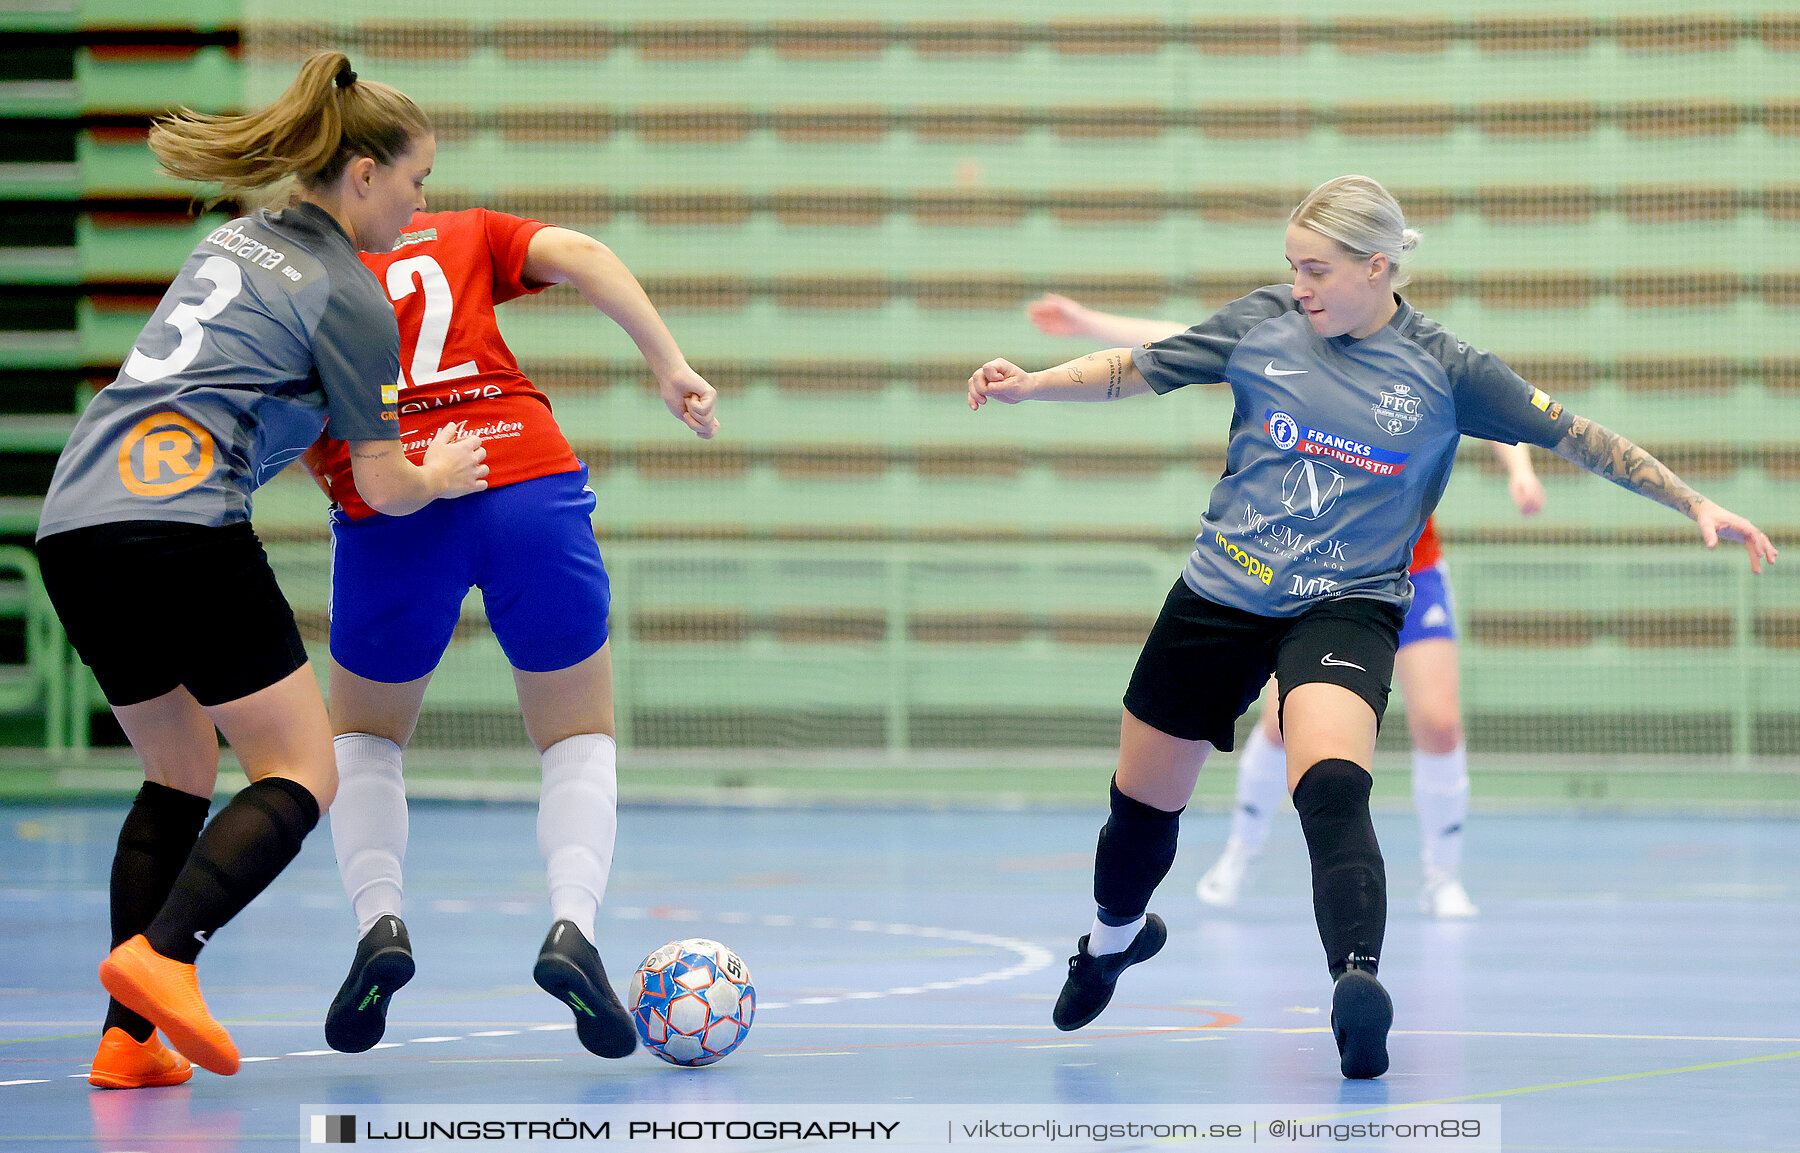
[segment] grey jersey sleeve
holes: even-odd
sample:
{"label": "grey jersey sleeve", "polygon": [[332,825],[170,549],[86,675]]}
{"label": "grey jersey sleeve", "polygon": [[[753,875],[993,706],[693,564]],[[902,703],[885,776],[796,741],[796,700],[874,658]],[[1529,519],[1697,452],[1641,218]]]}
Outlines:
{"label": "grey jersey sleeve", "polygon": [[1466,435],[1504,443],[1530,443],[1550,450],[1563,439],[1573,418],[1561,405],[1523,379],[1499,357],[1488,351],[1471,347],[1440,327],[1420,340],[1445,369],[1456,404],[1458,429]]}
{"label": "grey jersey sleeve", "polygon": [[312,338],[314,362],[327,401],[328,431],[336,440],[351,441],[400,439],[397,407],[400,339],[395,315],[377,281],[359,263],[354,271],[365,274],[359,278],[346,270],[334,270],[333,279],[350,283],[334,283]]}
{"label": "grey jersey sleeve", "polygon": [[1133,363],[1155,392],[1162,394],[1189,384],[1224,382],[1226,366],[1240,340],[1259,324],[1295,309],[1289,284],[1263,287],[1223,307],[1202,323],[1183,332],[1132,350]]}

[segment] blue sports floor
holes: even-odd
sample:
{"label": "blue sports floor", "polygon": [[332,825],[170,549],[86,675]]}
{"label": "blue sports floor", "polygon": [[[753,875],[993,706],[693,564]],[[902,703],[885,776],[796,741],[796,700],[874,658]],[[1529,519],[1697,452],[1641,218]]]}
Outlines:
{"label": "blue sports floor", "polygon": [[325,1051],[320,1019],[352,952],[354,928],[322,828],[293,867],[205,951],[199,967],[209,1001],[250,1061],[231,1079],[200,1072],[182,1088],[102,1093],[83,1081],[105,1001],[94,974],[107,937],[106,877],[123,807],[0,809],[0,1147],[35,1150],[223,1151],[295,1147],[296,1105],[380,1103],[1334,1103],[1471,1102],[1502,1107],[1506,1149],[1752,1153],[1800,1149],[1800,832],[1793,822],[1716,819],[1477,817],[1464,874],[1482,915],[1474,923],[1431,923],[1416,913],[1416,830],[1410,815],[1380,816],[1393,907],[1381,973],[1397,1004],[1392,1071],[1378,1082],[1343,1082],[1323,1012],[1330,992],[1311,915],[1304,849],[1291,814],[1279,825],[1241,906],[1227,915],[1199,905],[1191,886],[1224,837],[1224,816],[1188,817],[1178,866],[1154,904],[1172,929],[1166,951],[1125,975],[1112,1008],[1083,1032],[1060,1035],[1047,1020],[1068,953],[1089,922],[1089,863],[1102,811],[1087,813],[634,808],[625,810],[599,945],[617,986],[664,940],[703,934],[731,944],[748,963],[763,1003],[745,1046],[711,1069],[675,1069],[644,1053],[607,1063],[580,1050],[565,1010],[533,986],[529,971],[549,919],[529,807],[415,806],[406,909],[420,972],[393,1004],[386,1047],[355,1057]]}

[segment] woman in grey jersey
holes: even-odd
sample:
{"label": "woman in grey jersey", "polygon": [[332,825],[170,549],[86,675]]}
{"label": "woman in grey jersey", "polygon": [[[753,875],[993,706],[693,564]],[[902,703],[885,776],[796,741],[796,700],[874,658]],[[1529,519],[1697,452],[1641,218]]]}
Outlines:
{"label": "woman in grey jersey", "polygon": [[1209,751],[1232,748],[1234,723],[1276,673],[1292,791],[1312,861],[1315,915],[1334,982],[1332,1027],[1346,1078],[1385,1073],[1392,1003],[1376,976],[1386,917],[1386,876],[1369,814],[1370,765],[1410,586],[1406,574],[1414,542],[1441,495],[1461,436],[1534,444],[1689,516],[1709,548],[1723,538],[1744,543],[1754,572],[1778,553],[1752,523],[1704,498],[1648,453],[1616,433],[1567,411],[1490,354],[1465,344],[1396,295],[1417,239],[1391,195],[1371,178],[1347,175],[1319,186],[1290,215],[1285,248],[1295,281],[1258,289],[1189,331],[1135,348],[1103,351],[1037,373],[994,359],[970,376],[968,405],[1028,400],[1102,401],[1201,383],[1226,383],[1234,396],[1225,472],[1215,487],[1193,552],[1151,632],[1127,690],[1111,811],[1095,852],[1095,923],[1080,943],[1052,1017],[1059,1029],[1078,1029],[1103,1012],[1121,971],[1161,950],[1167,929],[1146,905],[1174,859],[1177,820]]}
{"label": "woman in grey jersey", "polygon": [[[1420,827],[1422,866],[1421,911],[1438,918],[1466,918],[1478,914],[1458,876],[1469,794],[1452,595],[1430,519],[1415,546],[1409,573],[1414,593],[1399,639],[1394,672],[1402,687],[1412,745],[1412,788]],[[1200,878],[1195,891],[1202,901],[1221,908],[1235,905],[1249,868],[1261,852],[1286,785],[1286,756],[1273,707],[1264,710],[1238,759],[1235,798],[1229,839],[1220,857]],[[1043,333],[1128,345],[1165,339],[1185,330],[1180,323],[1104,313],[1057,294],[1046,294],[1026,308],[1030,320]],[[1543,508],[1546,497],[1525,445],[1489,442],[1507,475],[1509,493],[1522,516],[1532,516]]]}
{"label": "woman in grey jersey", "polygon": [[[332,738],[323,701],[290,612],[250,524],[251,492],[308,449],[324,427],[351,443],[357,484],[372,505],[397,515],[484,488],[484,452],[475,441],[441,435],[418,467],[400,451],[395,405],[399,344],[394,314],[356,251],[389,249],[422,199],[436,144],[424,114],[398,90],[358,79],[341,53],[309,58],[294,84],[270,107],[241,117],[178,113],[153,126],[150,145],[169,173],[241,194],[293,176],[299,192],[288,207],[241,218],[209,234],[186,260],[116,379],[87,406],[61,456],[40,519],[38,547],[46,583],[74,646],[92,669],[143,765],[146,780],[120,833],[112,877],[113,952],[101,966],[101,981],[114,996],[89,1081],[109,1089],[176,1084],[191,1077],[191,1065],[156,1041],[158,1027],[184,1057],[222,1075],[238,1069],[238,1051],[200,996],[193,963],[208,938],[269,884],[291,860],[337,787]],[[216,731],[228,740],[251,783],[206,823],[219,758]]]}

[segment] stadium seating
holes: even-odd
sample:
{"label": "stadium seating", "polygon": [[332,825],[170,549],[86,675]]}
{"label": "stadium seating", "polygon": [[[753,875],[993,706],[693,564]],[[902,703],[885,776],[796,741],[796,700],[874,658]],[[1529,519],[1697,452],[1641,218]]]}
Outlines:
{"label": "stadium seating", "polygon": [[[1360,170],[1384,179],[1427,233],[1410,298],[1583,413],[1639,440],[1718,499],[1791,541],[1800,529],[1799,183],[1786,157],[1800,124],[1791,82],[1800,21],[1763,3],[1656,12],[1595,0],[1528,15],[1466,0],[1398,13],[1371,3],[1277,17],[1248,2],[1118,10],[1112,5],[1001,3],[959,22],[932,5],[806,14],[764,0],[591,8],[542,0],[488,18],[400,20],[371,0],[334,0],[299,13],[254,3],[197,21],[163,1],[146,12],[83,2],[75,18],[29,17],[43,45],[71,44],[67,85],[5,105],[20,124],[69,126],[65,157],[0,182],[13,206],[65,205],[73,229],[49,253],[0,248],[8,298],[39,318],[0,341],[0,363],[19,396],[58,373],[61,409],[33,400],[5,422],[8,452],[51,454],[82,389],[108,380],[182,253],[215,218],[190,219],[188,192],[157,174],[142,140],[146,114],[174,103],[225,109],[271,98],[307,52],[331,46],[422,100],[441,131],[433,206],[487,205],[594,231],[638,272],[698,368],[722,387],[723,437],[694,444],[663,411],[629,343],[564,287],[505,307],[503,326],[592,468],[598,531],[616,577],[622,724],[640,744],[1105,744],[1132,654],[1177,566],[1221,454],[1230,398],[1198,390],[1129,405],[966,411],[961,381],[988,356],[1048,365],[1083,350],[1030,329],[1022,305],[1051,290],[1115,311],[1192,321],[1251,287],[1283,278],[1278,231],[1290,205],[1320,178]],[[1551,505],[1522,522],[1479,446],[1470,446],[1440,513],[1464,617],[1471,729],[1478,748],[1800,752],[1800,592],[1782,570],[1749,582],[1740,557],[1700,553],[1676,516],[1537,454]],[[508,741],[511,683],[472,606],[420,739]],[[264,491],[256,513],[315,645],[323,634],[323,531],[316,491],[285,475]],[[27,537],[41,464],[0,497],[0,527]],[[682,579],[706,589],[664,602],[664,585]]]}

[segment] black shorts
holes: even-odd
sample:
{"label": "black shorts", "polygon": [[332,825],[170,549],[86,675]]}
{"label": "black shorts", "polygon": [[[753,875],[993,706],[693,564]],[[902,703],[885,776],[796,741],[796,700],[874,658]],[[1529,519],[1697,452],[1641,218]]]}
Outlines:
{"label": "black shorts", "polygon": [[1234,748],[1234,725],[1261,694],[1271,673],[1280,677],[1282,697],[1299,684],[1325,682],[1348,688],[1370,704],[1379,725],[1385,711],[1403,612],[1398,606],[1364,597],[1346,597],[1323,601],[1294,618],[1269,618],[1225,606],[1198,596],[1178,577],[1141,653],[1123,701],[1127,711],[1153,728],[1186,741],[1205,740],[1224,752]]}
{"label": "black shorts", "polygon": [[200,704],[210,706],[233,701],[274,684],[303,666],[308,658],[291,612],[250,523],[204,526],[168,521],[129,521],[88,527],[55,534],[38,541],[38,557],[46,587],[72,644],[113,706],[137,705],[184,685]]}

